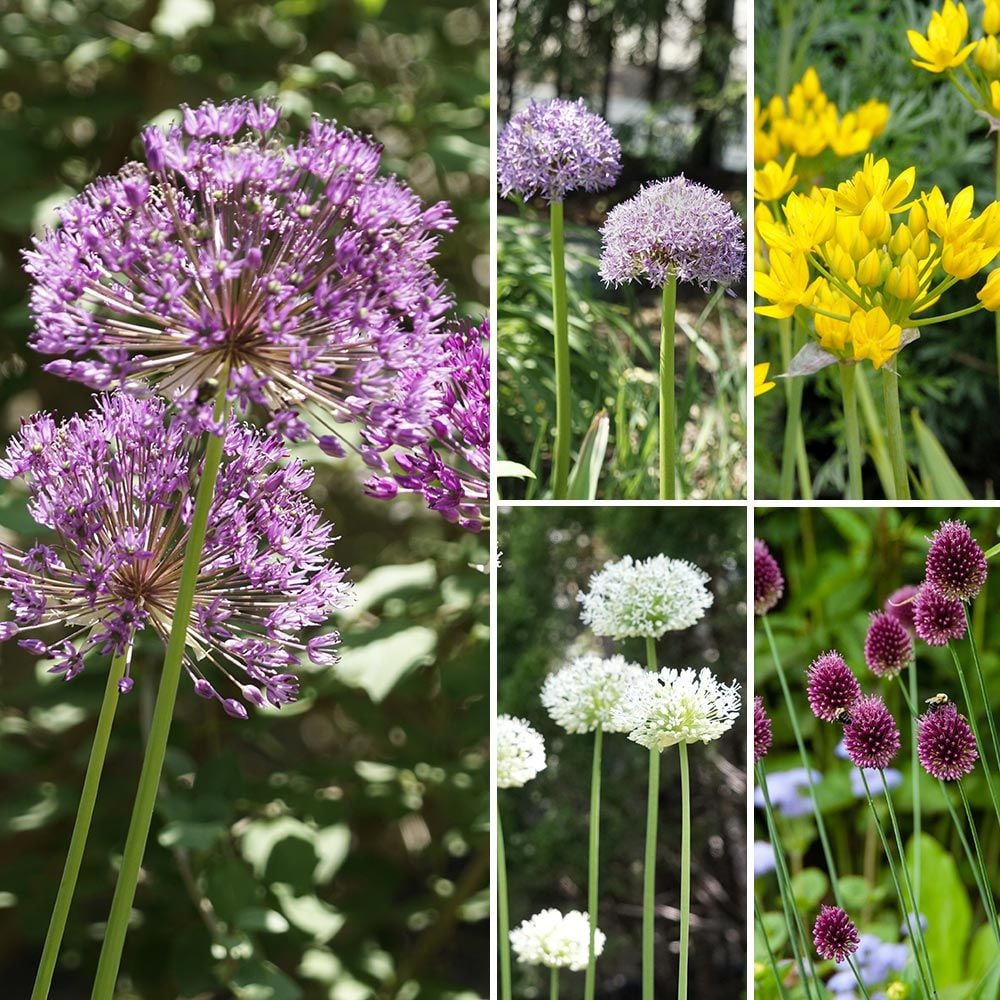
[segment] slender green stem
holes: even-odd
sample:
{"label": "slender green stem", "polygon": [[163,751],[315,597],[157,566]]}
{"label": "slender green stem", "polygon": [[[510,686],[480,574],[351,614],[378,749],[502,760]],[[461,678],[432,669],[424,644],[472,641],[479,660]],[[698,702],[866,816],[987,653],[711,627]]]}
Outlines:
{"label": "slender green stem", "polygon": [[777,9],[779,24],[779,30],[778,51],[776,73],[776,93],[784,99],[788,94],[791,86],[790,75],[791,57],[794,40],[794,5],[777,4]]}
{"label": "slender green stem", "polygon": [[992,892],[987,868],[976,832],[975,824],[960,781],[956,782],[958,786],[968,820],[974,836],[975,852],[970,846],[964,832],[961,820],[954,807],[945,781],[939,781],[940,787],[951,817],[973,872],[984,908],[985,914],[990,921],[996,942],[1000,946],[1000,922]]}
{"label": "slender green stem", "polygon": [[920,328],[945,322],[964,317],[973,313],[980,311],[985,307],[979,303],[974,306],[969,307],[949,313],[935,316],[922,320],[909,322],[908,325],[914,328]]}
{"label": "slender green stem", "polygon": [[658,669],[655,641],[652,637],[646,636],[647,668],[655,673]]}
{"label": "slender green stem", "polygon": [[662,291],[661,332],[659,368],[659,499],[675,499],[676,463],[675,333],[677,278],[674,270],[670,269]]}
{"label": "slender green stem", "polygon": [[855,500],[863,499],[862,466],[862,453],[855,383],[856,375],[856,368],[855,364],[839,363],[843,404],[848,461],[848,499]]}
{"label": "slender green stem", "polygon": [[864,983],[859,970],[853,957],[849,955],[847,962],[863,995],[867,1000],[871,1000],[871,998],[868,990]]}
{"label": "slender green stem", "polygon": [[550,981],[550,1000],[558,1000],[559,992],[559,971],[558,967],[551,968]]}
{"label": "slender green stem", "polygon": [[[171,630],[166,649],[158,693],[135,801],[92,992],[92,1000],[112,1000],[140,869],[148,837],[165,756],[184,656],[208,519],[222,457],[224,441],[221,435],[209,434],[182,566]],[[224,420],[228,410],[226,399],[228,375],[222,378],[215,410],[216,419]]]}
{"label": "slender green stem", "polygon": [[509,903],[505,845],[498,798],[495,818],[497,835],[497,877],[498,923],[500,962],[500,978],[501,1000],[512,1000],[512,984],[511,969]]}
{"label": "slender green stem", "polygon": [[967,633],[979,690],[987,720],[995,761],[998,769],[997,773],[1000,773],[1000,744],[983,672],[981,665],[968,604],[963,601],[963,607],[967,628]]}
{"label": "slender green stem", "polygon": [[585,1000],[594,1000],[596,988],[596,965],[595,936],[597,927],[599,888],[599,856],[601,781],[603,731],[599,724],[595,730],[592,772],[589,831],[588,888],[589,933],[589,954],[585,985]]}
{"label": "slender green stem", "polygon": [[754,897],[754,913],[760,939],[764,942],[775,983],[782,1000],[786,1000],[788,996],[780,970],[764,925],[759,903],[755,892]]}
{"label": "slender green stem", "polygon": [[[916,707],[919,703],[915,660],[909,664],[909,696],[907,700],[910,716],[911,754],[911,789],[913,816],[914,874],[914,887],[918,912],[921,893],[921,856],[922,810],[920,784],[920,768],[918,752],[918,720]],[[905,694],[906,690],[900,678],[900,685]]]}
{"label": "slender green stem", "polygon": [[118,685],[123,675],[132,650],[128,649],[111,662],[80,798],[63,872],[54,904],[32,993],[31,1000],[45,1000],[48,996],[59,953],[86,846],[120,692]]}
{"label": "slender green stem", "polygon": [[894,368],[884,367],[882,371],[883,393],[887,434],[894,481],[894,495],[888,499],[901,500],[910,499],[909,483],[899,399],[898,375]]}
{"label": "slender green stem", "polygon": [[649,753],[649,771],[644,862],[643,922],[642,943],[643,947],[642,990],[642,1000],[655,1000],[655,879],[660,773],[660,750],[653,748]]}
{"label": "slender green stem", "polygon": [[681,742],[678,746],[680,762],[682,806],[681,863],[681,887],[680,948],[678,978],[678,1000],[686,1000],[687,994],[691,881],[691,827],[690,804],[690,781],[687,743]]}
{"label": "slender green stem", "polygon": [[843,907],[840,892],[838,875],[824,819],[816,796],[811,767],[802,736],[796,713],[796,707],[791,695],[786,676],[779,657],[767,615],[762,615],[761,619],[781,686],[789,719],[805,773],[821,844],[830,877],[833,894],[838,906]]}
{"label": "slender green stem", "polygon": [[556,200],[550,204],[550,229],[555,379],[556,387],[556,436],[554,445],[552,490],[553,499],[565,499],[568,487],[572,425],[572,408],[567,296],[564,239],[564,213],[562,201]]}

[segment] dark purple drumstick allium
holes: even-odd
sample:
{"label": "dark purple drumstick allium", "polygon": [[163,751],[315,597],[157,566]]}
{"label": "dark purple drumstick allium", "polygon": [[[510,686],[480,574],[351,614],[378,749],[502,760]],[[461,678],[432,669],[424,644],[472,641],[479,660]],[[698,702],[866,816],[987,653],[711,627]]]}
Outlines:
{"label": "dark purple drumstick allium", "polygon": [[917,636],[930,646],[945,646],[949,641],[961,639],[966,634],[966,622],[962,601],[947,598],[932,586],[925,584],[919,590],[914,603],[914,622]]}
{"label": "dark purple drumstick allium", "polygon": [[37,352],[58,356],[46,369],[100,390],[144,383],[168,398],[211,400],[213,381],[227,376],[230,394],[242,407],[261,406],[270,416],[269,428],[290,440],[304,440],[312,429],[330,454],[343,453],[339,425],[357,424],[366,460],[381,469],[378,453],[393,444],[411,448],[426,439],[442,351],[441,323],[452,302],[431,265],[441,236],[455,223],[446,203],[424,208],[411,190],[394,178],[378,176],[381,149],[374,141],[317,118],[294,143],[286,143],[276,129],[280,112],[268,104],[239,100],[184,109],[182,123],[165,133],[151,126],[143,132],[146,164],[129,162],[118,174],[96,180],[60,210],[61,226],[43,235],[26,255],[36,327],[29,342]]}
{"label": "dark purple drumstick allium", "polygon": [[889,616],[897,619],[911,634],[915,633],[914,613],[915,609],[915,599],[919,589],[916,585],[908,584],[896,590],[886,599],[883,610]]}
{"label": "dark purple drumstick allium", "polygon": [[829,961],[842,962],[856,952],[861,942],[859,933],[854,923],[842,908],[833,906],[823,905],[815,922],[813,930],[813,939],[816,950],[820,957]]}
{"label": "dark purple drumstick allium", "polygon": [[765,756],[771,747],[773,738],[771,721],[767,715],[763,705],[763,698],[757,695],[754,699],[754,718],[753,741],[754,761],[755,765]]}
{"label": "dark purple drumstick allium", "polygon": [[872,614],[864,646],[865,660],[870,670],[878,677],[895,677],[913,661],[913,643],[909,633],[898,619],[884,612]]}
{"label": "dark purple drumstick allium", "polygon": [[757,615],[764,615],[773,608],[783,595],[785,583],[779,565],[770,552],[766,543],[759,539],[755,539],[753,572],[754,586],[754,610]]}
{"label": "dark purple drumstick allium", "polygon": [[601,116],[589,111],[582,98],[575,101],[556,99],[541,103],[533,103],[512,117],[499,136],[497,148],[497,168],[501,196],[517,193],[527,200],[539,195],[549,203],[563,200],[565,195],[575,190],[593,192],[612,187],[621,171],[621,153],[620,146],[609,125]]}
{"label": "dark purple drumstick allium", "polygon": [[849,720],[844,727],[844,748],[853,764],[861,768],[883,769],[889,766],[898,754],[901,744],[898,726],[882,699],[878,696],[873,695],[860,698],[849,710]]}
{"label": "dark purple drumstick allium", "polygon": [[984,553],[973,537],[967,525],[959,521],[946,521],[934,532],[926,560],[925,574],[927,583],[945,597],[952,600],[969,601],[977,596],[987,577],[987,563]]}
{"label": "dark purple drumstick allium", "polygon": [[974,735],[967,720],[958,711],[954,703],[949,702],[923,715],[919,721],[917,750],[920,762],[925,771],[939,780],[948,781],[958,780],[971,773],[979,756]]}
{"label": "dark purple drumstick allium", "polygon": [[815,716],[826,722],[834,722],[842,710],[850,710],[861,695],[860,685],[855,676],[841,655],[835,651],[829,651],[819,656],[809,667],[807,673],[807,695],[810,706]]}
{"label": "dark purple drumstick allium", "polygon": [[489,498],[490,426],[489,392],[490,383],[489,324],[485,319],[478,327],[464,324],[457,327],[445,341],[446,367],[439,389],[439,402],[431,415],[432,441],[413,450],[394,453],[394,458],[403,473],[372,477],[366,484],[366,491],[382,500],[394,497],[400,488],[422,494],[429,508],[472,531],[479,531],[488,517]]}
{"label": "dark purple drumstick allium", "polygon": [[[105,655],[128,653],[137,633],[148,628],[166,643],[171,628],[193,507],[191,439],[180,416],[166,420],[166,403],[155,397],[141,400],[124,393],[97,397],[95,410],[60,424],[47,414],[32,416],[11,443],[0,470],[3,479],[23,478],[27,484],[29,513],[54,536],[22,552],[8,545],[0,546],[0,585],[9,592],[13,622],[0,623],[2,638],[18,634],[23,648],[55,661],[49,671],[69,679],[79,673],[90,650]],[[226,448],[210,512],[184,663],[199,695],[220,700],[228,715],[247,718],[243,702],[217,693],[214,682],[221,675],[248,704],[280,706],[297,698],[299,680],[292,671],[303,659],[327,666],[339,637],[333,630],[304,643],[301,631],[327,623],[331,613],[352,603],[351,589],[342,571],[324,555],[334,540],[331,526],[305,494],[313,475],[290,457],[279,440],[231,420],[226,430]],[[61,639],[33,637],[57,626],[65,631]],[[132,687],[130,671],[119,684],[124,692]]]}

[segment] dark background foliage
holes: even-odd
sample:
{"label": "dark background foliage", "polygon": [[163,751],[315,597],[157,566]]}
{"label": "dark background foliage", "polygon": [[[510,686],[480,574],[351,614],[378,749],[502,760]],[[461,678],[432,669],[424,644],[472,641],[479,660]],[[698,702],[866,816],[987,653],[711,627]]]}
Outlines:
{"label": "dark background foliage", "polygon": [[[343,534],[335,552],[359,586],[359,605],[340,620],[345,652],[339,668],[306,675],[302,703],[275,716],[234,723],[182,686],[164,782],[125,954],[120,997],[147,999],[433,997],[487,995],[488,578],[473,566],[486,561],[486,545],[405,499],[386,505],[360,495],[365,469],[307,453],[318,464],[314,494]],[[40,1],[5,8],[0,18],[0,430],[8,435],[23,415],[43,407],[64,414],[88,406],[87,390],[44,376],[26,343],[29,324],[19,252],[35,228],[53,222],[52,208],[94,177],[135,154],[138,128],[180,104],[247,94],[276,96],[296,130],[315,112],[375,135],[385,146],[385,168],[404,176],[426,200],[450,199],[462,225],[444,241],[440,266],[465,314],[482,314],[488,289],[488,8],[480,3],[391,0],[283,0],[277,4],[227,0],[84,0],[78,3]],[[0,648],[0,989],[5,997],[27,997],[64,857],[103,685],[102,669],[91,669],[68,685],[54,682],[12,643]],[[122,701],[53,999],[88,997],[142,755],[143,729],[156,689],[159,649],[140,648],[134,692]],[[0,529],[8,537],[33,531],[19,492],[0,494]]]}
{"label": "dark background foliage", "polygon": [[[607,561],[629,554],[642,558],[661,553],[695,562],[711,575],[715,602],[702,621],[690,629],[666,635],[657,645],[663,666],[708,666],[726,680],[736,678],[746,689],[745,512],[730,507],[705,510],[621,506],[597,508],[505,508],[500,511],[500,546],[503,552],[499,581],[497,620],[500,711],[528,719],[546,738],[548,768],[522,789],[501,791],[513,926],[544,907],[586,910],[587,839],[592,738],[568,735],[550,721],[538,698],[543,679],[571,656],[585,651],[618,652],[645,663],[644,645],[640,639],[613,650],[587,632],[579,619],[576,596]],[[693,828],[691,996],[740,997],[745,991],[746,744],[745,715],[720,741],[691,747]],[[642,869],[645,822],[647,752],[617,734],[604,741],[600,925],[609,940],[598,964],[598,996],[606,999],[640,996]],[[680,798],[677,753],[663,753],[657,879],[657,996],[676,993],[676,951],[678,934]],[[515,968],[516,996],[541,996],[545,986],[533,970]]]}

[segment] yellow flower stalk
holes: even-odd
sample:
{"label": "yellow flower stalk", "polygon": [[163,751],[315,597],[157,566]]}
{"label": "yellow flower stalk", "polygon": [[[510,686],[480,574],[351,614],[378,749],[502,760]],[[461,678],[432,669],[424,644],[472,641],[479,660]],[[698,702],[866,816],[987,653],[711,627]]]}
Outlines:
{"label": "yellow flower stalk", "polygon": [[975,43],[965,43],[969,30],[969,20],[964,4],[946,0],[942,10],[932,12],[925,37],[912,28],[906,33],[911,46],[919,58],[912,60],[913,65],[936,74],[944,73],[963,64],[975,47]]}

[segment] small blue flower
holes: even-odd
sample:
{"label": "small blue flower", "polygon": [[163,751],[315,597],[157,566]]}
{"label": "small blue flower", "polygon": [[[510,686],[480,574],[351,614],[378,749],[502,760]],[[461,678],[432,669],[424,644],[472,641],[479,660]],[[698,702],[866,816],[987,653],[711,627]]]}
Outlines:
{"label": "small blue flower", "polygon": [[[805,768],[797,767],[781,772],[772,772],[767,775],[767,788],[771,803],[775,810],[790,818],[806,816],[814,812],[808,789],[808,778]],[[756,789],[754,795],[755,807],[764,808],[764,798],[760,789]],[[818,782],[823,775],[813,769],[810,773],[813,783]]]}

